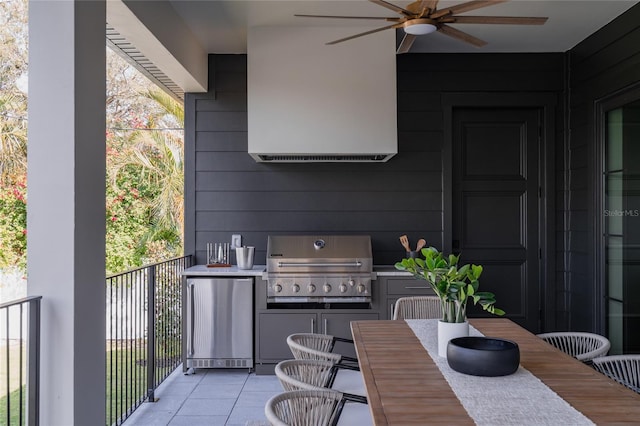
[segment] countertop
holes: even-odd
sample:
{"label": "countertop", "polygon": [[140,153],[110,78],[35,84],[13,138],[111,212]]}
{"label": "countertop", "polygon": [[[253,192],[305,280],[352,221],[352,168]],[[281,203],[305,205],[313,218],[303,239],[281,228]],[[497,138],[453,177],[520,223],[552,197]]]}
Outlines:
{"label": "countertop", "polygon": [[266,265],[254,265],[251,270],[240,269],[236,266],[226,267],[208,267],[205,265],[196,265],[185,269],[182,273],[183,276],[261,276],[266,269]]}
{"label": "countertop", "polygon": [[373,270],[377,276],[391,276],[408,277],[412,277],[411,273],[404,271],[397,270],[394,265],[374,265]]}
{"label": "countertop", "polygon": [[[251,270],[246,270],[240,269],[236,266],[226,267],[208,267],[205,265],[196,265],[186,269],[182,273],[183,276],[252,276],[261,277],[266,270],[266,265],[254,265]],[[408,277],[412,276],[410,273],[398,270],[392,265],[374,265],[373,270],[377,276],[404,276]]]}

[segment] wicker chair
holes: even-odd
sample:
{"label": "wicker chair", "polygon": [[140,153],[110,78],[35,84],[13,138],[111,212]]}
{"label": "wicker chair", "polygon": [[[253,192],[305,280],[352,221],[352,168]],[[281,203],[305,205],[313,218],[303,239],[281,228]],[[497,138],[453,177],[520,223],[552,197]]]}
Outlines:
{"label": "wicker chair", "polygon": [[630,355],[620,355],[604,356],[593,359],[593,367],[597,370],[616,381],[640,394],[640,354]]}
{"label": "wicker chair", "polygon": [[410,296],[398,298],[395,304],[393,318],[394,320],[409,319],[439,319],[443,316],[440,298],[436,296]]}
{"label": "wicker chair", "polygon": [[341,392],[346,400],[364,403],[367,402],[365,389],[363,380],[360,372],[348,369],[344,369],[330,361],[315,360],[307,359],[283,360],[275,366],[275,373],[283,387],[285,391],[302,390],[316,390],[327,388]]}
{"label": "wicker chair", "polygon": [[536,335],[541,338],[558,349],[572,356],[581,361],[590,363],[594,358],[607,355],[610,346],[610,341],[605,337],[594,333],[578,332],[554,332],[540,334]]}
{"label": "wicker chair", "polygon": [[326,390],[306,390],[288,391],[274,396],[265,404],[265,415],[272,426],[333,426],[337,425],[344,405],[344,400],[340,391]]}
{"label": "wicker chair", "polygon": [[344,356],[338,353],[333,352],[335,344],[337,341],[350,342],[353,340],[340,338],[333,336],[324,334],[308,333],[296,333],[287,337],[287,343],[295,359],[312,359],[329,361],[335,364],[350,365],[357,368],[357,359],[352,357]]}

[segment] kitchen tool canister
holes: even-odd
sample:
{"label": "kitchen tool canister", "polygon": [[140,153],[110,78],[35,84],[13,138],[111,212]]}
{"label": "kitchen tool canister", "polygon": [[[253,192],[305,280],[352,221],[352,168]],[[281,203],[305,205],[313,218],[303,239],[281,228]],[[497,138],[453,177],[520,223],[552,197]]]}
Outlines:
{"label": "kitchen tool canister", "polygon": [[243,246],[236,248],[236,257],[238,269],[253,269],[254,251],[254,247]]}

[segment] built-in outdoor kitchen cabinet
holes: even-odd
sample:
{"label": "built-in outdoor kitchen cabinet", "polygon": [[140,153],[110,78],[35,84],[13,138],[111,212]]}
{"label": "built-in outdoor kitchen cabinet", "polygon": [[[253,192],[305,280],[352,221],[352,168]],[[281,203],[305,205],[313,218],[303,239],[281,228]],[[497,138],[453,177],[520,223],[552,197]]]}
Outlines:
{"label": "built-in outdoor kitchen cabinet", "polygon": [[416,296],[435,295],[434,291],[430,288],[428,283],[424,280],[420,280],[408,277],[378,277],[378,281],[385,290],[386,288],[386,302],[384,306],[384,310],[387,316],[383,319],[391,319],[393,316],[393,311],[396,300],[401,297],[412,296]]}
{"label": "built-in outdoor kitchen cabinet", "polygon": [[[379,320],[379,313],[361,313],[352,311],[341,313],[327,313],[314,310],[310,312],[284,312],[258,313],[258,328],[257,357],[268,363],[276,363],[282,360],[292,358],[292,354],[286,343],[286,338],[293,333],[315,333],[328,334],[339,337],[351,339],[351,332],[350,325],[351,321],[366,320]],[[355,352],[352,345],[338,351],[344,355],[355,357]]]}
{"label": "built-in outdoor kitchen cabinet", "polygon": [[287,336],[294,333],[307,333],[312,332],[313,325],[317,323],[317,313],[313,312],[303,313],[295,313],[291,312],[281,313],[269,313],[261,312],[256,315],[257,322],[256,327],[256,357],[265,362],[272,362],[276,363],[284,359],[291,359],[292,355],[286,343]]}
{"label": "built-in outdoor kitchen cabinet", "polygon": [[[258,280],[256,285],[255,302],[256,309],[255,344],[255,359],[254,366],[257,374],[272,374],[275,366],[279,361],[294,358],[286,342],[286,338],[293,333],[313,333],[330,334],[337,337],[352,338],[350,326],[351,321],[384,319],[380,309],[381,292],[378,281],[374,281],[372,287],[373,295],[370,309],[342,309],[334,303],[330,309],[279,309],[267,308],[266,299],[266,285],[264,281]],[[355,357],[353,346],[339,342],[335,350],[347,356]]]}

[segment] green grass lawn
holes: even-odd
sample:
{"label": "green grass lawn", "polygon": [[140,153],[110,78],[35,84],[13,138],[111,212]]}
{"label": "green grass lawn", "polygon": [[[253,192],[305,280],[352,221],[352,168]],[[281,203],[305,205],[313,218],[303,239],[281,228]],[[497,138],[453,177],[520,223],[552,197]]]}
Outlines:
{"label": "green grass lawn", "polygon": [[[108,343],[106,355],[106,424],[115,424],[127,410],[129,410],[146,395],[147,381],[146,350],[144,342],[130,342]],[[6,384],[7,373],[6,358],[6,346],[0,346],[0,370],[0,425],[19,425],[20,389],[19,377],[14,371],[10,376],[10,395],[7,399]],[[19,363],[20,345],[11,345],[9,349],[10,364],[12,372]],[[26,407],[26,388],[22,382],[22,398],[23,406]],[[10,418],[7,424],[7,402],[10,402]],[[23,371],[22,380],[26,381],[25,367],[23,364]],[[23,425],[26,421],[26,413],[23,412]],[[26,358],[23,354],[23,363],[26,363]]]}
{"label": "green grass lawn", "polygon": [[[13,390],[10,394],[8,400],[6,394],[0,398],[0,424],[5,425],[21,425],[26,424],[26,401],[26,386],[22,386],[22,405],[20,399],[20,389]],[[7,423],[7,402],[9,403],[10,411],[9,421]],[[20,422],[20,411],[21,404],[23,408],[22,417],[22,422]]]}
{"label": "green grass lawn", "polygon": [[112,342],[112,348],[107,348],[106,371],[106,404],[107,424],[113,424],[129,409],[146,394],[147,376],[147,370],[146,363],[139,361],[146,359],[146,350],[143,345],[132,343],[119,343],[117,348]]}
{"label": "green grass lawn", "polygon": [[[19,419],[20,401],[20,389],[22,386],[22,402],[25,403],[26,399],[25,389],[26,377],[26,345],[21,345],[19,341],[9,341],[3,340],[0,344],[0,424],[20,425]],[[10,410],[10,416],[8,424],[7,422],[7,415],[8,403]],[[22,377],[18,374],[21,363],[19,362],[22,361]],[[9,397],[7,397],[7,377],[9,380]],[[23,412],[23,425],[26,420],[26,413]],[[20,358],[22,354],[22,360]]]}

